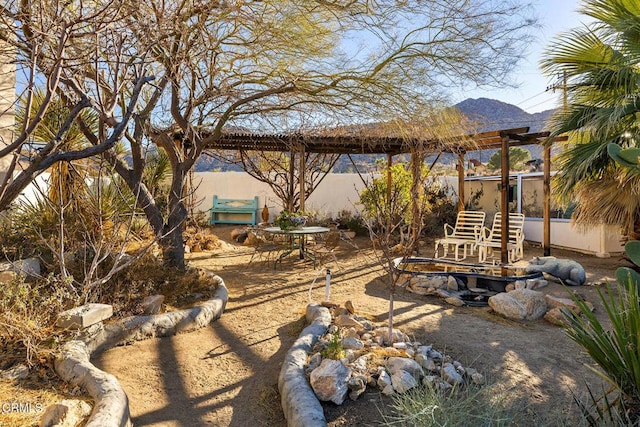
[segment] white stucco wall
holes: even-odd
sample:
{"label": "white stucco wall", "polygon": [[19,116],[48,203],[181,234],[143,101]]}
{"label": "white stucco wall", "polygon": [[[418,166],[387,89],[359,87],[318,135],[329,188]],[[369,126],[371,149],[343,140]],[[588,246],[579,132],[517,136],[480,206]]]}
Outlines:
{"label": "white stucco wall", "polygon": [[[620,231],[617,227],[604,225],[599,225],[586,230],[579,229],[572,224],[570,220],[552,219],[550,225],[550,244],[553,246],[570,249],[585,253],[594,254],[601,257],[607,257],[611,255],[624,252],[624,246],[621,242],[621,235]],[[526,241],[541,243],[543,239],[543,219],[534,218],[525,220],[524,230]]]}
{"label": "white stucco wall", "polygon": [[[194,174],[194,185],[196,189],[196,199],[201,203],[196,207],[196,211],[206,211],[211,208],[213,195],[217,195],[219,198],[248,199],[258,196],[260,209],[266,204],[269,208],[271,215],[271,219],[283,209],[280,203],[268,185],[257,180],[244,172],[203,172]],[[359,211],[360,207],[356,204],[359,199],[359,192],[365,187],[360,178],[357,174],[328,174],[305,203],[305,210],[318,212],[322,216],[334,216],[341,210],[345,209],[354,212]]]}

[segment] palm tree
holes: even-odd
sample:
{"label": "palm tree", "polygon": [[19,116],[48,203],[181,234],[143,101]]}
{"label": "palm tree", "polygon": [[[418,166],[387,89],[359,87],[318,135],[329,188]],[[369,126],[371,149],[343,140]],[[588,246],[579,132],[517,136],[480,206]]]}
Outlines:
{"label": "palm tree", "polygon": [[590,25],[574,29],[558,37],[549,47],[544,55],[541,65],[547,75],[566,75],[566,107],[555,115],[552,124],[553,137],[567,132],[570,137],[564,151],[559,157],[559,173],[555,179],[555,186],[563,200],[575,199],[578,205],[574,218],[578,224],[589,225],[599,221],[624,226],[630,238],[640,232],[640,176],[637,172],[623,171],[607,155],[607,144],[612,143],[625,147],[637,146],[640,136],[640,8],[636,0],[591,0],[582,2],[581,12],[595,20]]}

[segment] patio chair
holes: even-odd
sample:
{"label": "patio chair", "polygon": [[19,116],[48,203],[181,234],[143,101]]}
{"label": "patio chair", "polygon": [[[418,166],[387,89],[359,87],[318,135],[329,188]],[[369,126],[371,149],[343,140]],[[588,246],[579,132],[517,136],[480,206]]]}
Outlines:
{"label": "patio chair", "polygon": [[[485,220],[486,212],[474,211],[459,211],[457,217],[456,222],[454,227],[448,224],[444,224],[444,237],[435,241],[435,253],[434,258],[439,258],[439,247],[443,246],[443,254],[442,258],[446,258],[448,254],[450,245],[454,250],[454,260],[459,261],[464,260],[467,256],[467,249],[468,247],[472,256],[480,239],[480,232]],[[460,254],[460,248],[462,248],[462,254]]]}
{"label": "patio chair", "polygon": [[[509,237],[507,246],[508,252],[508,261],[511,263],[523,258],[523,244],[525,237],[523,230],[524,225],[525,215],[516,213],[509,213]],[[494,217],[492,228],[490,229],[483,227],[481,235],[481,239],[478,245],[479,250],[478,253],[480,263],[484,263],[492,253],[494,248],[501,248],[502,224],[502,217],[501,212],[497,212]]]}
{"label": "patio chair", "polygon": [[311,245],[306,249],[311,253],[314,263],[314,269],[317,263],[321,263],[324,256],[331,256],[336,264],[338,263],[337,256],[336,258],[335,251],[339,245],[341,240],[340,231],[332,231],[327,234],[326,238],[322,241],[318,241],[315,245]]}
{"label": "patio chair", "polygon": [[249,231],[246,243],[250,246],[254,247],[254,251],[249,261],[249,265],[253,261],[255,257],[264,258],[264,259],[268,265],[272,259],[274,268],[276,268],[277,262],[281,260],[280,255],[286,251],[290,251],[290,247],[275,240],[272,235],[267,235],[259,229]]}

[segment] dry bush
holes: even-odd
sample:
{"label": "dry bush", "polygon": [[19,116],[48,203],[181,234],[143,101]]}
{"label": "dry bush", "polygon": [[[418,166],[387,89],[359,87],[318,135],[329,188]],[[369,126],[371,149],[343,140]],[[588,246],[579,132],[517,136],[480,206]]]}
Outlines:
{"label": "dry bush", "polygon": [[0,298],[0,340],[2,347],[3,358],[1,358],[0,369],[5,369],[13,365],[18,359],[32,366],[38,363],[48,362],[52,350],[59,339],[59,335],[54,328],[56,314],[73,306],[76,302],[74,295],[68,291],[67,287],[52,275],[43,279],[32,282],[28,282],[19,277],[3,285],[3,292]]}

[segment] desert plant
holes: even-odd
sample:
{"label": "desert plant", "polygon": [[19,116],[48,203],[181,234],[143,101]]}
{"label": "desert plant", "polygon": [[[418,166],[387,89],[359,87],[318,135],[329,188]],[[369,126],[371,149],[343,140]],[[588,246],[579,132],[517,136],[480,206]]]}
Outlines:
{"label": "desert plant", "polygon": [[339,333],[334,333],[331,340],[327,345],[321,352],[322,357],[336,360],[340,360],[347,356],[341,340]]}
{"label": "desert plant", "polygon": [[444,223],[455,224],[457,213],[457,207],[447,193],[446,189],[438,180],[427,180],[424,186],[424,194],[426,202],[430,209],[430,215],[425,215],[424,226],[423,232],[428,235],[441,235]]}
{"label": "desert plant", "polygon": [[393,337],[394,302],[400,276],[399,271],[396,267],[396,258],[403,259],[410,256],[417,247],[419,238],[424,224],[424,214],[428,212],[427,199],[422,191],[416,198],[411,195],[419,186],[427,172],[426,167],[421,166],[414,168],[418,155],[412,161],[411,173],[404,165],[398,164],[391,167],[391,187],[388,192],[386,177],[379,177],[365,182],[365,187],[360,194],[360,200],[365,209],[363,217],[372,243],[377,250],[375,255],[385,274],[385,280],[389,293],[389,308],[387,342],[392,343]]}
{"label": "desert plant", "polygon": [[480,200],[484,194],[484,187],[482,183],[480,183],[480,188],[476,191],[472,191],[469,199],[465,201],[465,210],[481,210]]}
{"label": "desert plant", "polygon": [[344,209],[339,212],[334,222],[337,223],[338,229],[345,230],[351,230],[357,234],[361,234],[366,228],[362,215],[358,213],[353,214],[350,210]]}
{"label": "desert plant", "polygon": [[[3,285],[3,291],[0,295],[0,340],[5,348],[15,347],[14,357],[19,358],[31,365],[36,362],[35,358],[42,348],[51,347],[44,344],[53,340],[52,329],[55,322],[55,315],[71,307],[78,301],[73,293],[69,292],[68,283],[53,275],[49,275],[45,278],[35,281],[25,281],[25,277],[19,276]],[[13,360],[7,360],[3,362],[13,363]]]}
{"label": "desert plant", "polygon": [[[497,426],[518,425],[521,408],[515,407],[516,402],[505,394],[504,396],[493,387],[487,387],[479,388],[474,386],[462,388],[457,387],[447,390],[443,390],[431,385],[412,389],[402,394],[395,394],[392,399],[391,412],[380,410],[383,421],[380,425],[389,426],[454,426],[458,425],[473,426]],[[528,415],[527,423],[532,422]]]}
{"label": "desert plant", "polygon": [[[390,191],[391,199],[388,201],[386,200],[388,192],[386,174],[388,169],[382,168],[380,176],[373,179],[370,185],[367,185],[360,193],[360,198],[359,203],[363,206],[365,219],[375,219],[382,222],[387,216],[389,221],[394,223],[409,222],[411,199],[410,191],[412,178],[411,174],[403,164],[394,164],[389,170],[391,174],[391,187]],[[382,166],[379,162],[377,166]]]}
{"label": "desert plant", "polygon": [[[628,275],[626,282],[621,282],[614,288],[607,286],[605,293],[598,289],[599,296],[611,325],[611,330],[606,330],[594,313],[589,310],[585,302],[577,298],[573,298],[583,315],[567,311],[566,314],[568,322],[566,329],[568,336],[586,350],[593,360],[597,363],[599,368],[591,368],[599,375],[611,384],[611,388],[601,397],[592,396],[592,406],[597,411],[588,415],[595,421],[593,425],[598,425],[602,422],[613,422],[625,413],[635,423],[640,421],[640,312],[638,282]],[[619,270],[617,275],[620,280],[627,271]],[[584,404],[584,410],[589,408]]]}
{"label": "desert plant", "polygon": [[620,225],[632,240],[640,237],[640,198],[638,194],[640,175],[613,166],[612,156],[607,153],[609,144],[625,147],[635,147],[638,141],[640,105],[637,101],[639,92],[640,70],[637,66],[640,57],[637,45],[640,23],[637,2],[616,0],[599,0],[595,1],[582,1],[581,13],[592,21],[559,35],[548,47],[540,64],[548,76],[563,76],[565,91],[565,108],[557,110],[551,122],[551,137],[568,133],[569,139],[559,156],[554,161],[559,173],[554,177],[554,190],[564,202],[575,199],[577,206],[572,218],[579,225],[587,226],[600,223]]}

